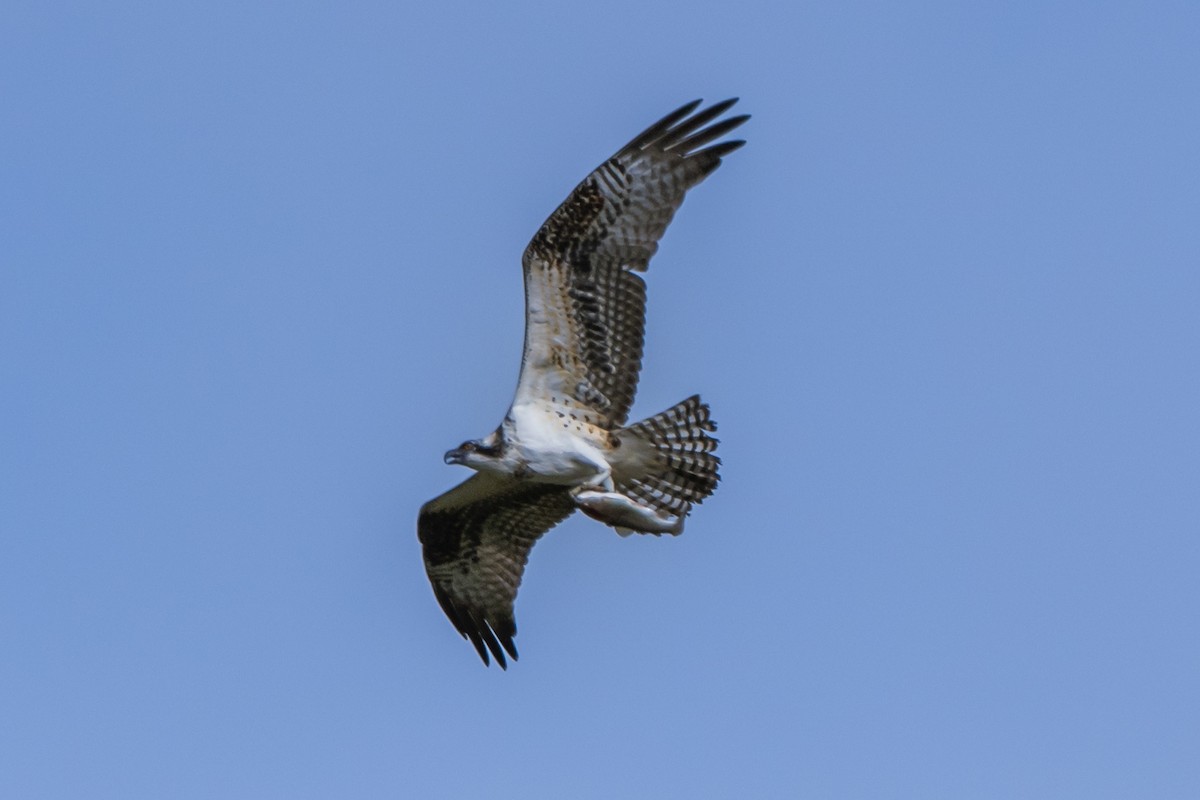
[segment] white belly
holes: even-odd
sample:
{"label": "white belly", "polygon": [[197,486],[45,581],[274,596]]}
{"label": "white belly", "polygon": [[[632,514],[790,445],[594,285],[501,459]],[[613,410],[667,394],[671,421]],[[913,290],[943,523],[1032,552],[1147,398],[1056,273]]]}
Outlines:
{"label": "white belly", "polygon": [[610,467],[604,454],[595,444],[566,425],[554,410],[527,405],[512,407],[509,415],[512,420],[511,429],[506,436],[524,467],[531,475],[549,483],[580,484],[589,482],[597,477],[608,478]]}

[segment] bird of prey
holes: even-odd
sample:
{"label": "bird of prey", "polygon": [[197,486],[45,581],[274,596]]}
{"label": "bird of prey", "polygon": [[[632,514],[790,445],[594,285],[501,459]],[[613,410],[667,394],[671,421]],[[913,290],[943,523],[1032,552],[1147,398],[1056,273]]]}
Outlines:
{"label": "bird of prey", "polygon": [[719,460],[708,406],[695,395],[654,416],[626,427],[640,372],[644,334],[645,284],[641,276],[687,191],[713,172],[744,140],[713,143],[748,120],[748,114],[716,121],[736,102],[734,98],[697,111],[702,101],[689,102],[645,130],[585,178],[539,229],[523,254],[526,318],[523,357],[514,399],[500,426],[482,439],[467,441],[444,455],[445,463],[468,466],[477,474],[421,507],[417,524],[426,570],[438,602],[459,633],[472,643],[486,666],[490,656],[507,669],[506,654],[516,661],[514,602],[528,556],[537,539],[577,509],[622,533],[679,534],[691,508],[717,488]]}

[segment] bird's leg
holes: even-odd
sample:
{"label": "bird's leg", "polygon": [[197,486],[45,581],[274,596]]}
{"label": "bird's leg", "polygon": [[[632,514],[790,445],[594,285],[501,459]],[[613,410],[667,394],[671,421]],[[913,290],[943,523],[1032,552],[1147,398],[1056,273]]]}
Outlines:
{"label": "bird's leg", "polygon": [[606,467],[601,474],[602,476],[598,482],[594,484],[607,492],[615,492],[615,485],[612,478],[611,469]]}
{"label": "bird's leg", "polygon": [[612,476],[611,467],[606,464],[597,467],[596,474],[585,483],[575,487],[571,491],[572,497],[577,497],[579,493],[586,491],[596,492],[597,491],[609,493],[615,492],[615,486]]}

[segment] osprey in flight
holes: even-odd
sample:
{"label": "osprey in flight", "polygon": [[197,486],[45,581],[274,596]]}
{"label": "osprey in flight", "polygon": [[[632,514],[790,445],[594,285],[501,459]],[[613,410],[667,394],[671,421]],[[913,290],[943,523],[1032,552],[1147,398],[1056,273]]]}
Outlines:
{"label": "osprey in flight", "polygon": [[741,139],[709,145],[746,121],[748,114],[713,123],[737,101],[733,98],[697,112],[700,100],[684,105],[640,134],[581,182],[534,236],[523,256],[526,315],[524,350],[516,394],[500,427],[481,439],[466,442],[445,454],[445,463],[467,465],[478,473],[420,508],[418,529],[426,570],[437,600],[458,631],[472,643],[486,665],[490,654],[506,669],[505,653],[516,660],[514,602],[528,556],[537,539],[577,509],[622,533],[679,534],[691,507],[710,495],[717,486],[719,461],[708,407],[696,395],[648,419],[626,426],[640,371],[644,333],[645,284],[641,276],[686,192],[719,167],[722,158],[745,144]]}

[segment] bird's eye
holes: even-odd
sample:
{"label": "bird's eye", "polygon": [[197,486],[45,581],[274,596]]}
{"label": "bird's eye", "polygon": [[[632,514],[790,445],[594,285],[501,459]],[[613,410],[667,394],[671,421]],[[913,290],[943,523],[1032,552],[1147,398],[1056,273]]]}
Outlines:
{"label": "bird's eye", "polygon": [[470,452],[474,452],[476,449],[475,443],[471,441],[467,441],[462,444],[460,448],[462,450]]}

